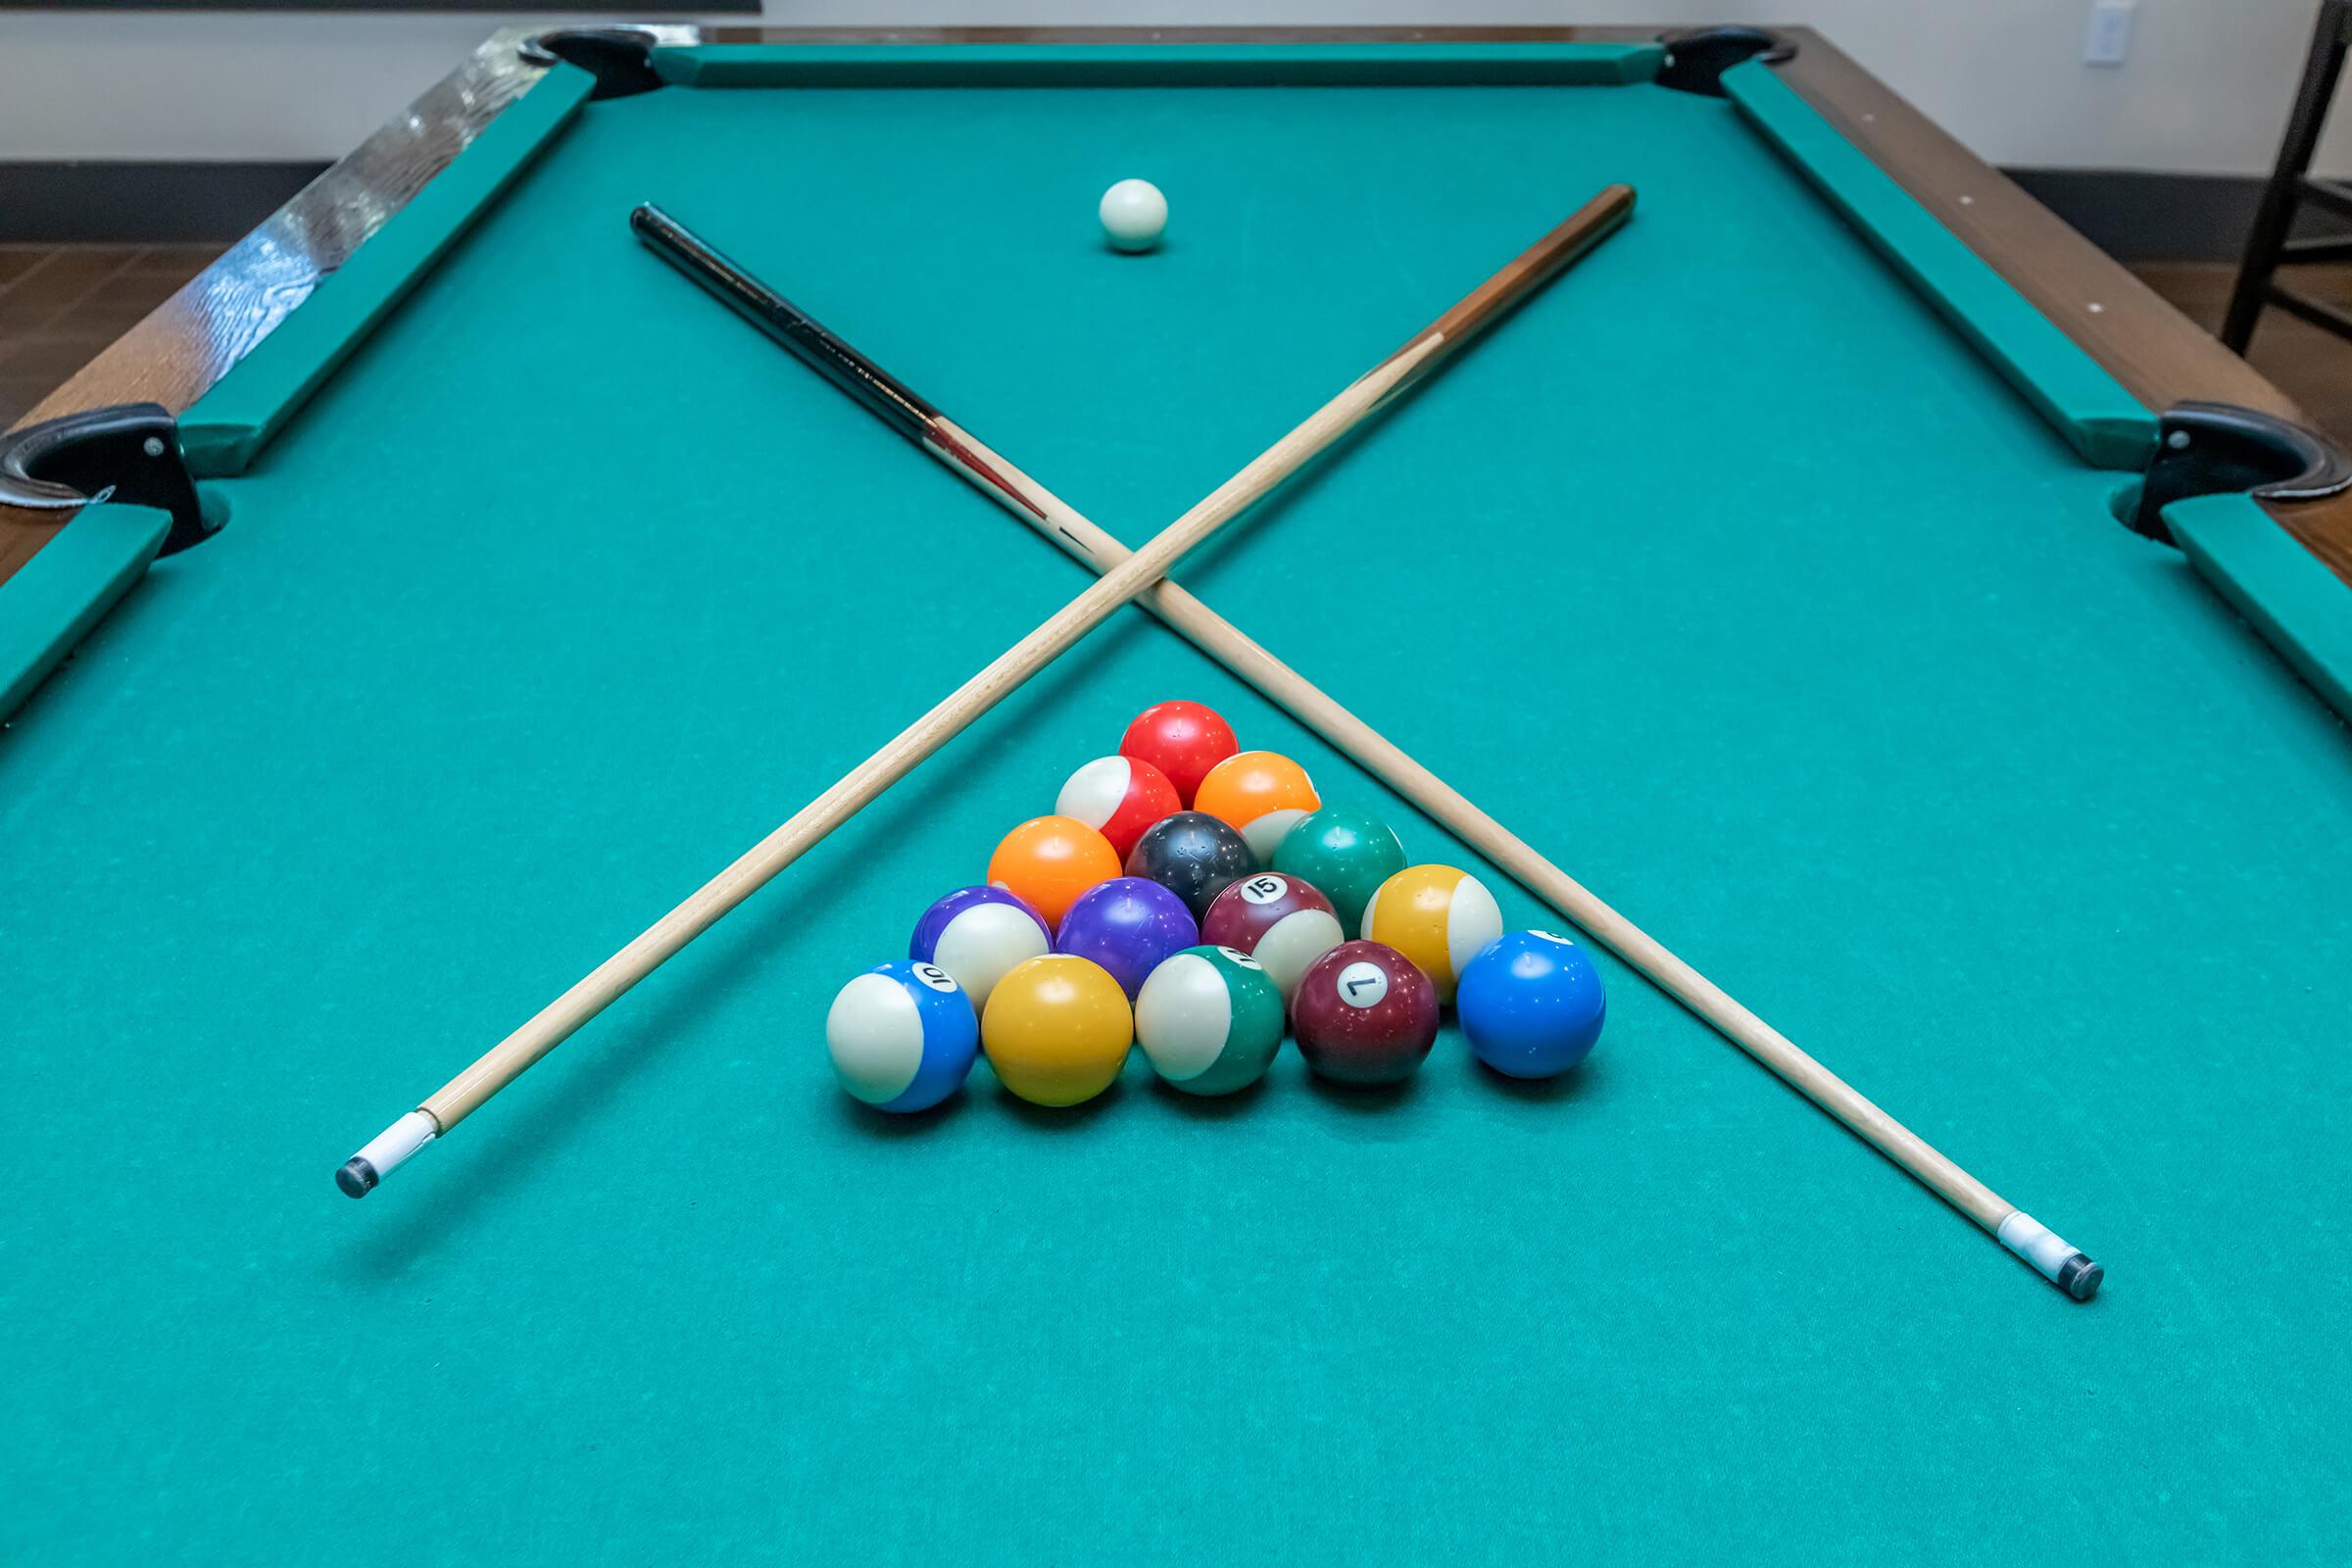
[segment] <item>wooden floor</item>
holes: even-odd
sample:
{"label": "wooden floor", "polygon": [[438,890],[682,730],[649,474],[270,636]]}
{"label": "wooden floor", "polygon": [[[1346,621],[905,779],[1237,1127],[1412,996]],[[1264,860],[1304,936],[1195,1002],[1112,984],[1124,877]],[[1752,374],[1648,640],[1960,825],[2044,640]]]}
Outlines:
{"label": "wooden floor", "polygon": [[0,430],[14,423],[27,409],[191,278],[225,247],[201,244],[150,246],[111,245],[46,246],[0,245]]}
{"label": "wooden floor", "polygon": [[[0,430],[9,426],[44,395],[208,264],[221,247],[203,245],[131,246],[96,245],[56,247],[0,245]],[[2251,356],[2254,367],[2296,400],[2316,425],[2352,444],[2352,345],[2278,312],[2268,313]],[[2229,267],[2197,264],[2157,264],[2136,270],[2157,291],[2209,331],[2219,323],[2233,275]],[[2300,279],[2306,288],[2352,309],[2352,269],[2313,271]]]}
{"label": "wooden floor", "polygon": [[[2247,358],[2254,368],[2296,401],[2314,425],[2352,445],[2352,343],[2275,309],[2265,313]],[[2233,267],[2204,264],[2145,264],[2132,270],[2174,306],[2210,332],[2219,327],[2236,272]],[[2297,269],[2293,282],[2303,291],[2342,307],[2352,308],[2352,268]]]}

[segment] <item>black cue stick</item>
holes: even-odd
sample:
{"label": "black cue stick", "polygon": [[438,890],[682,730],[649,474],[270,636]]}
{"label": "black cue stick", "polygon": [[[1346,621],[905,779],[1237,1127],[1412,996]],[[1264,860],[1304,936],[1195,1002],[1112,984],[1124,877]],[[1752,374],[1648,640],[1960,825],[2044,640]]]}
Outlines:
{"label": "black cue stick", "polygon": [[630,216],[631,228],[648,247],[908,438],[919,444],[940,418],[940,413],[780,294],[649,202],[635,207]]}

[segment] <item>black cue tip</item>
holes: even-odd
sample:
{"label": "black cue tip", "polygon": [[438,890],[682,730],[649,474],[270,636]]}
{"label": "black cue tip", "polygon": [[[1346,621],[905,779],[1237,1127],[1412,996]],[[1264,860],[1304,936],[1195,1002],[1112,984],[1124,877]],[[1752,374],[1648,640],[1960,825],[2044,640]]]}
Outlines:
{"label": "black cue tip", "polygon": [[2076,1301],[2087,1301],[2096,1295],[2103,1281],[2104,1269],[2086,1254],[2077,1250],[2061,1264],[2057,1282]]}
{"label": "black cue tip", "polygon": [[335,1179],[340,1190],[353,1199],[363,1198],[379,1183],[380,1177],[374,1166],[366,1158],[354,1156],[337,1171]]}

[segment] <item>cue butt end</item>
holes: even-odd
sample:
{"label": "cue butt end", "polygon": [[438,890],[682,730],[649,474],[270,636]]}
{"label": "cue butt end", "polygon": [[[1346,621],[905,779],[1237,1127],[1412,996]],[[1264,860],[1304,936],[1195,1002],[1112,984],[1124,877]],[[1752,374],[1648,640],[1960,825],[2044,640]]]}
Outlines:
{"label": "cue butt end", "polygon": [[353,1199],[363,1198],[379,1184],[384,1177],[436,1138],[441,1130],[437,1120],[421,1109],[408,1112],[351,1157],[336,1171],[335,1182],[340,1190]]}
{"label": "cue butt end", "polygon": [[2061,1276],[2057,1282],[2077,1301],[2087,1301],[2096,1295],[2103,1281],[2103,1267],[2084,1253],[2076,1250],[2061,1267]]}
{"label": "cue butt end", "polygon": [[2078,1301],[2087,1301],[2096,1295],[2104,1279],[2104,1267],[2021,1210],[2014,1210],[1997,1226],[1996,1235],[2001,1243]]}

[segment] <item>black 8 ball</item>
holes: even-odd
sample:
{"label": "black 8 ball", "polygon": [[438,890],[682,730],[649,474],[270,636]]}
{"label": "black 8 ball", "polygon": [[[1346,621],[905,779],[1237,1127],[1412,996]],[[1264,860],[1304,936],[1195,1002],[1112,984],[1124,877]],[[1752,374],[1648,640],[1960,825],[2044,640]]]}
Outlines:
{"label": "black 8 ball", "polygon": [[1253,853],[1240,832],[1220,819],[1199,811],[1181,811],[1165,817],[1143,833],[1124,865],[1127,875],[1147,878],[1178,894],[1197,921],[1203,917],[1210,902],[1229,885],[1258,869]]}

